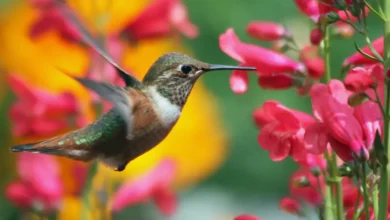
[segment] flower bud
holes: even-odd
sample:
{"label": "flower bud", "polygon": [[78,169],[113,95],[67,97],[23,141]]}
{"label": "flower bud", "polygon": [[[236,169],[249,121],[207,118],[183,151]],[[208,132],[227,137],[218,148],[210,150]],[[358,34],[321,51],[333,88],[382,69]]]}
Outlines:
{"label": "flower bud", "polygon": [[343,23],[336,23],[336,25],[334,29],[333,30],[333,34],[339,37],[346,39],[350,38],[354,35],[355,31],[355,30],[351,25]]}
{"label": "flower bud", "polygon": [[333,12],[328,12],[330,13],[326,14],[326,20],[328,24],[329,24],[339,21],[340,19],[339,15],[335,12],[331,11]]}
{"label": "flower bud", "polygon": [[291,33],[282,25],[274,22],[267,22],[255,21],[250,23],[249,23],[247,27],[247,31],[250,36],[256,39],[263,41],[271,41],[278,40],[284,37],[290,37]]}
{"label": "flower bud", "polygon": [[315,177],[319,177],[321,175],[321,171],[319,167],[317,166],[315,166],[311,168],[311,172]]}
{"label": "flower bud", "polygon": [[323,33],[320,28],[317,28],[313,30],[310,35],[310,40],[313,45],[319,45],[321,42],[323,38]]}
{"label": "flower bud", "polygon": [[335,0],[335,4],[334,5],[337,9],[342,10],[346,9],[347,7],[347,2],[346,4],[345,0]]}
{"label": "flower bud", "polygon": [[370,72],[366,69],[361,67],[358,67],[351,69],[347,75],[344,81],[345,88],[353,92],[363,92],[368,89],[372,87],[374,83],[374,79],[371,77]]}
{"label": "flower bud", "polygon": [[285,197],[280,200],[279,205],[280,209],[288,213],[295,215],[301,216],[302,208],[300,203],[295,199],[289,197]]}
{"label": "flower bud", "polygon": [[364,103],[364,102],[368,100],[367,94],[363,92],[358,92],[360,93],[355,93],[349,96],[348,99],[348,105],[352,106],[350,107],[355,107],[360,105]]}
{"label": "flower bud", "polygon": [[293,180],[293,186],[297,188],[304,188],[310,186],[310,183],[307,177],[305,176],[301,176]]}

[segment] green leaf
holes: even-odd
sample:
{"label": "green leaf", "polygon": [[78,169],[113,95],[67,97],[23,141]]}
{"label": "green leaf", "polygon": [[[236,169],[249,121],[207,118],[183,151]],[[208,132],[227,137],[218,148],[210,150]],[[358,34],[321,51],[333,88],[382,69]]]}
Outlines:
{"label": "green leaf", "polygon": [[388,164],[388,160],[387,156],[385,152],[384,146],[383,146],[381,138],[378,130],[376,130],[376,133],[374,141],[374,150],[376,157],[378,160],[381,166],[386,166]]}
{"label": "green leaf", "polygon": [[354,45],[356,50],[361,54],[367,58],[378,62],[380,62],[382,61],[377,58],[373,56],[368,54],[363,51],[362,50],[357,44],[355,41]]}

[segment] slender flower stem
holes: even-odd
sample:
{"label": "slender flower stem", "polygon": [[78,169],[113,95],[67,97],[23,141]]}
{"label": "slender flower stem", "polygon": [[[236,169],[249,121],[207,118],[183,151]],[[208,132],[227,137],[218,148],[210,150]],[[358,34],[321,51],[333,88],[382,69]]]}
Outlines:
{"label": "slender flower stem", "polygon": [[379,206],[378,201],[379,201],[378,194],[378,187],[376,183],[375,185],[372,193],[373,205],[374,209],[375,219],[378,219]]}
{"label": "slender flower stem", "polygon": [[[334,183],[331,183],[334,185],[336,194],[334,198],[334,204],[336,207],[336,214],[335,212],[336,219],[341,220],[345,219],[344,213],[343,200],[342,188],[341,179],[339,176],[338,171],[336,154],[333,152],[331,157],[330,158],[328,154],[327,156],[327,161],[331,169],[330,173],[330,177]],[[330,59],[330,40],[329,27],[327,26],[325,27],[324,36],[324,58],[326,67],[325,70],[325,81],[328,82],[331,80]],[[325,200],[332,200],[333,196],[329,197],[328,196],[327,194]]]}
{"label": "slender flower stem", "polygon": [[88,175],[85,187],[84,188],[82,197],[83,205],[83,209],[81,214],[81,218],[82,220],[86,219],[90,219],[88,217],[88,213],[90,206],[89,197],[89,192],[91,191],[93,179],[97,172],[98,165],[96,161],[92,163],[89,168]]}
{"label": "slender flower stem", "polygon": [[[379,207],[379,219],[386,219],[388,211],[388,197],[389,187],[388,189],[389,181],[388,179],[390,170],[387,164],[382,166],[381,167],[380,191],[379,200],[380,198]],[[384,28],[384,54],[383,59],[385,76],[390,67],[390,22],[389,18],[390,14],[390,0],[383,0],[383,6],[382,8],[384,12],[385,17]],[[390,150],[389,143],[390,137],[389,123],[390,104],[389,106],[390,94],[390,86],[388,80],[386,83],[385,111],[384,120],[384,146],[388,159],[390,156]]]}
{"label": "slender flower stem", "polygon": [[332,192],[330,184],[326,184],[325,187],[325,220],[331,220],[335,218],[333,211],[332,202]]}
{"label": "slender flower stem", "polygon": [[361,183],[363,190],[364,205],[365,219],[368,220],[370,219],[369,208],[370,204],[368,192],[367,185],[367,180],[366,165],[364,162],[362,165],[362,174]]}

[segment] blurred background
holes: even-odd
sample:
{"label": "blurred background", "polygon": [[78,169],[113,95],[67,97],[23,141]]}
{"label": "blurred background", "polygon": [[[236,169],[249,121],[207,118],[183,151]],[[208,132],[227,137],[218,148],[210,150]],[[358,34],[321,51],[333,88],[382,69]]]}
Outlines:
{"label": "blurred background", "polygon": [[[124,209],[112,218],[117,219],[131,219],[216,220],[231,219],[240,213],[251,213],[265,219],[295,219],[290,215],[282,213],[278,208],[279,199],[288,194],[288,182],[291,173],[297,169],[297,165],[289,158],[281,162],[271,162],[267,152],[259,147],[257,140],[258,130],[253,123],[252,112],[266,100],[277,99],[288,107],[310,112],[311,104],[307,97],[299,97],[294,90],[280,91],[267,91],[260,88],[257,84],[256,76],[251,75],[249,91],[242,95],[233,94],[229,86],[229,72],[217,72],[205,76],[199,81],[184,110],[183,115],[175,129],[165,141],[150,152],[130,164],[125,173],[121,174],[106,170],[98,170],[98,174],[119,182],[129,178],[135,179],[167,155],[177,158],[179,170],[174,183],[179,194],[179,204],[177,212],[170,217],[163,217],[150,201]],[[16,168],[17,155],[10,153],[9,147],[15,144],[44,138],[25,135],[16,136],[13,127],[17,120],[9,116],[9,110],[17,98],[8,84],[6,76],[15,75],[22,77],[30,86],[57,93],[71,86],[77,97],[86,102],[88,94],[49,65],[51,61],[75,74],[82,74],[88,72],[88,56],[70,42],[61,42],[61,46],[56,47],[60,40],[47,34],[34,41],[23,38],[23,30],[38,16],[25,1],[1,0],[0,47],[1,70],[0,89],[1,106],[0,111],[0,166],[1,170],[0,181],[0,219],[21,219],[25,212],[11,204],[3,193],[8,184],[20,177]],[[299,45],[307,44],[311,26],[307,19],[299,13],[293,1],[279,0],[268,1],[248,0],[231,0],[219,1],[197,0],[183,0],[191,22],[199,28],[199,35],[193,39],[183,36],[179,39],[170,36],[155,40],[141,40],[137,42],[128,43],[122,64],[126,69],[134,71],[138,77],[142,77],[154,60],[164,52],[173,51],[184,51],[205,62],[236,65],[233,60],[219,49],[218,38],[227,28],[232,27],[243,41],[269,47],[269,45],[250,39],[245,33],[245,27],[250,21],[263,20],[280,22],[290,28]],[[134,19],[151,1],[122,1],[114,9],[114,30],[126,20]],[[334,39],[331,46],[332,76],[338,76],[343,59],[354,52],[353,40]],[[380,27],[371,22],[370,33],[374,38],[380,34]],[[73,164],[65,159],[57,159],[62,167],[62,171]],[[79,4],[82,11],[86,11],[91,1],[87,0]],[[84,108],[82,113],[89,114],[89,120],[97,117]],[[63,210],[70,213],[75,205]],[[362,39],[357,35],[354,40],[361,43]],[[122,0],[113,0],[113,6]],[[66,182],[76,182],[70,178]]]}

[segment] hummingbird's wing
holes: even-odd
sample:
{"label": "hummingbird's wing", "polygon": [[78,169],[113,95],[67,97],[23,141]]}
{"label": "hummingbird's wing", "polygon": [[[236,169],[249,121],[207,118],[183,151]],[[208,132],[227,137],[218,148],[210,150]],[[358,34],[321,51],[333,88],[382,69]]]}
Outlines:
{"label": "hummingbird's wing", "polygon": [[96,51],[105,59],[112,65],[115,67],[117,72],[120,76],[125,82],[126,86],[137,88],[141,85],[141,82],[134,77],[129,74],[118,65],[104,50],[98,43],[86,28],[80,21],[77,17],[74,11],[66,4],[64,0],[55,0],[57,5],[61,12],[68,21],[78,30],[81,37],[83,41]]}
{"label": "hummingbird's wing", "polygon": [[122,118],[126,122],[127,135],[127,139],[132,139],[133,124],[132,113],[132,108],[133,104],[129,96],[124,88],[111,84],[106,83],[98,82],[84,78],[72,77],[84,86],[92,90],[105,99],[109,101],[114,104],[114,109]]}

